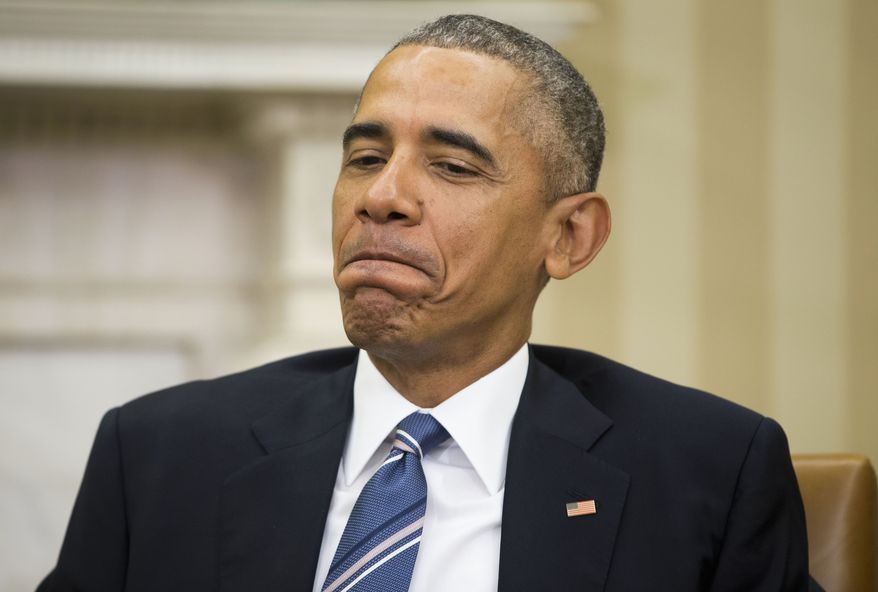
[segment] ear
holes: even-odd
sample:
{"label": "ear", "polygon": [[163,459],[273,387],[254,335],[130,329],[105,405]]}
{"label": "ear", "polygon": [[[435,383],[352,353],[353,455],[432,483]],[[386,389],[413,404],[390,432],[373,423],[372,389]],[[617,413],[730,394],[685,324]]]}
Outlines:
{"label": "ear", "polygon": [[603,195],[593,192],[564,197],[550,207],[551,233],[551,241],[545,259],[545,268],[550,277],[556,279],[565,279],[586,266],[596,256],[608,238],[611,228],[611,216],[609,206]]}

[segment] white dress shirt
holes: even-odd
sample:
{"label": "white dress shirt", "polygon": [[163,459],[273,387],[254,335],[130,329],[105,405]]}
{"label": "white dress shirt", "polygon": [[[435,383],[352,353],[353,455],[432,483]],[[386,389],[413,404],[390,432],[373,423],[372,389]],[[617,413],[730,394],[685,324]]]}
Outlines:
{"label": "white dress shirt", "polygon": [[[457,393],[436,407],[428,410],[452,436],[424,457],[423,466],[428,488],[426,512],[422,538],[409,592],[479,592],[496,591],[499,571],[500,536],[506,465],[512,420],[524,385],[529,363],[528,349],[526,344],[503,365]],[[326,521],[313,590],[320,592],[350,514],[363,487],[389,454],[396,425],[404,418],[419,409],[396,391],[374,366],[366,353],[360,350],[354,386],[354,413]]]}

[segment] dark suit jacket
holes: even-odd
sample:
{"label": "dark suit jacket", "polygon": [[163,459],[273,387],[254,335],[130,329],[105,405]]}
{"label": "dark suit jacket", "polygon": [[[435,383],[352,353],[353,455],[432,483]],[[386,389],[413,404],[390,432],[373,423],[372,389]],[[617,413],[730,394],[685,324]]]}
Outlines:
{"label": "dark suit jacket", "polygon": [[[532,345],[530,370],[512,428],[503,513],[499,587],[500,591],[754,591],[807,590],[807,551],[803,510],[784,434],[776,422],[714,396],[664,382],[590,353]],[[41,591],[311,591],[324,524],[352,412],[352,387],[357,352],[350,348],[298,356],[229,377],[191,383],[143,397],[107,413],[101,423],[56,568],[41,585]],[[595,499],[597,514],[567,518],[566,502]]]}

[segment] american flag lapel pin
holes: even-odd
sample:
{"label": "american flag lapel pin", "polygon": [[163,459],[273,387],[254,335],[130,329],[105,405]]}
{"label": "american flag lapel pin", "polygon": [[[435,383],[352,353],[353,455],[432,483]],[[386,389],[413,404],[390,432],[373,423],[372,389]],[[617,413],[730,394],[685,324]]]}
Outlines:
{"label": "american flag lapel pin", "polygon": [[595,500],[585,500],[567,503],[566,508],[567,517],[596,514],[596,507]]}

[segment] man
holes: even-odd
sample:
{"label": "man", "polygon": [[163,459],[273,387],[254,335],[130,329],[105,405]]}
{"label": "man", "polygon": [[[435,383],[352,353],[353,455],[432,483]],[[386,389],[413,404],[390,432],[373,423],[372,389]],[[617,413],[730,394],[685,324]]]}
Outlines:
{"label": "man", "polygon": [[573,67],[548,45],[516,29],[481,17],[451,15],[424,26],[405,37],[373,70],[343,140],[342,164],[333,200],[334,269],[347,335],[357,348],[307,354],[229,377],[185,385],[142,398],[109,412],[101,424],[57,566],[43,584],[44,590],[328,590],[616,590],[806,590],[808,585],[804,516],[784,434],[775,422],[718,398],[664,382],[586,352],[527,345],[535,301],[549,278],[563,279],[585,267],[603,246],[610,229],[609,205],[595,190],[604,144],[603,118],[593,93]]}

